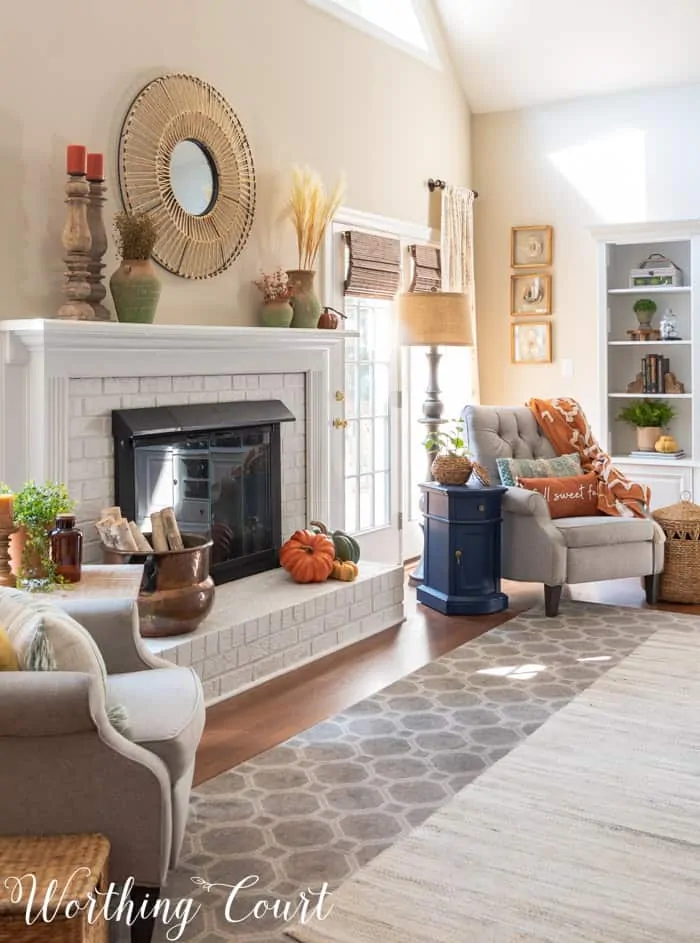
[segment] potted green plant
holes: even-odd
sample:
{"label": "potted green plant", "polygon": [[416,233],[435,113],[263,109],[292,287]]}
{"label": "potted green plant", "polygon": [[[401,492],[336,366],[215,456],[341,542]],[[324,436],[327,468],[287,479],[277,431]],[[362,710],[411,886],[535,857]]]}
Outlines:
{"label": "potted green plant", "polygon": [[116,214],[114,221],[118,252],[122,260],[120,267],[110,277],[110,288],[118,320],[122,322],[153,323],[162,285],[152,264],[151,257],[158,235],[154,221],[148,213],[131,213],[123,211]]}
{"label": "potted green plant", "polygon": [[637,448],[644,451],[654,451],[655,444],[662,432],[663,427],[668,425],[675,415],[674,408],[664,399],[643,399],[641,400],[634,400],[620,411],[618,419],[637,428]]}
{"label": "potted green plant", "polygon": [[58,582],[54,565],[50,558],[49,533],[58,514],[67,513],[74,509],[75,503],[70,497],[64,484],[49,481],[41,485],[29,480],[14,497],[13,514],[14,523],[18,530],[11,538],[10,551],[13,571],[19,588],[30,591],[50,589]]}
{"label": "potted green plant", "polygon": [[633,307],[640,328],[649,328],[653,317],[657,310],[657,305],[652,299],[644,298],[640,298],[635,303]]}
{"label": "potted green plant", "polygon": [[431,467],[431,471],[434,480],[441,484],[451,484],[462,485],[467,482],[472,472],[472,465],[463,435],[461,422],[454,420],[449,428],[428,435],[424,440],[424,445],[427,451],[434,455]]}

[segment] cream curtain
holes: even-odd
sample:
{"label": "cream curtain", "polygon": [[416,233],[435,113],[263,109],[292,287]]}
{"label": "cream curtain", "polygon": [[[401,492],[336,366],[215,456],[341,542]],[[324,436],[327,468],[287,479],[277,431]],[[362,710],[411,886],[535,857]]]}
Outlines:
{"label": "cream curtain", "polygon": [[479,391],[476,312],[475,308],[473,212],[475,197],[473,191],[465,188],[449,185],[442,191],[441,247],[442,290],[447,291],[465,292],[469,297],[469,308],[474,342],[471,351],[471,386],[469,402],[476,404],[480,402]]}

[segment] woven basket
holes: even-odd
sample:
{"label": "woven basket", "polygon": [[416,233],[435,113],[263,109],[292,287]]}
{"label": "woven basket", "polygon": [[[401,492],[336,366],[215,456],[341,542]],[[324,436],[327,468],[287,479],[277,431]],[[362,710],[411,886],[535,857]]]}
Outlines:
{"label": "woven basket", "polygon": [[435,458],[431,466],[431,470],[434,480],[441,484],[463,485],[467,482],[472,472],[472,462],[465,456],[461,456],[453,454],[438,454]]}
{"label": "woven basket", "polygon": [[660,599],[669,602],[696,604],[700,603],[700,506],[684,498],[681,502],[654,511],[652,515],[662,528],[666,536],[664,569],[661,575],[659,593]]}
{"label": "woven basket", "polygon": [[[104,894],[108,883],[107,867],[110,845],[104,836],[93,834],[40,837],[20,836],[0,836],[0,874],[4,878],[32,874],[36,875],[37,889],[32,916],[37,914],[52,881],[56,882],[48,912],[58,909],[58,913],[49,924],[38,918],[35,923],[27,924],[26,913],[29,880],[23,881],[22,900],[12,901],[6,893],[0,900],[0,943],[108,943],[109,928],[97,905],[98,920],[91,924],[86,909],[68,919],[62,911],[60,898],[64,887],[68,886],[63,906],[70,900],[76,900],[85,905],[93,892],[98,889]],[[78,869],[89,869],[89,873]]]}

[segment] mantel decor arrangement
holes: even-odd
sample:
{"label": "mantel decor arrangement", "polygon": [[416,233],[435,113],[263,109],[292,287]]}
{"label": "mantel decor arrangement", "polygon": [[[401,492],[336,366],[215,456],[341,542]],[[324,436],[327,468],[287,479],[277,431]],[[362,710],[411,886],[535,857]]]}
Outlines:
{"label": "mantel decor arrangement", "polygon": [[292,184],[287,210],[287,214],[293,225],[296,237],[298,253],[298,268],[287,272],[293,290],[292,305],[294,316],[291,326],[299,328],[317,328],[321,315],[321,304],[316,294],[314,284],[316,263],[325,233],[344,197],[345,183],[342,176],[332,192],[328,194],[319,175],[309,168],[294,167],[292,173]]}
{"label": "mantel decor arrangement", "polygon": [[110,289],[114,302],[118,321],[130,323],[153,323],[162,286],[151,261],[151,257],[158,235],[152,217],[145,213],[130,214],[122,211],[115,216],[115,229],[118,251],[122,260],[119,267],[110,277]]}

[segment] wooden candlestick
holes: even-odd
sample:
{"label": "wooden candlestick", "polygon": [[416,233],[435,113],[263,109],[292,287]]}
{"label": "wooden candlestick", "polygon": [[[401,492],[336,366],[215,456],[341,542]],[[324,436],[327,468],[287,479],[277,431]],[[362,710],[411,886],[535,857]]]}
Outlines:
{"label": "wooden candlestick", "polygon": [[13,587],[17,584],[15,577],[11,570],[9,545],[11,535],[15,532],[16,528],[7,529],[3,527],[0,530],[0,586],[7,587]]}
{"label": "wooden candlestick", "polygon": [[96,320],[112,320],[112,314],[102,303],[106,295],[106,288],[103,282],[104,277],[103,272],[105,265],[102,260],[108,245],[102,210],[105,200],[104,194],[106,190],[103,180],[93,179],[88,179],[89,191],[88,195],[87,220],[91,237],[90,260],[88,264],[88,275],[90,286],[90,293],[88,300]]}
{"label": "wooden candlestick", "polygon": [[97,320],[92,306],[88,302],[92,288],[90,283],[88,266],[91,259],[90,253],[92,241],[87,219],[87,211],[89,184],[83,174],[72,174],[65,185],[68,213],[62,236],[62,243],[66,253],[64,260],[66,264],[65,282],[63,290],[67,300],[58,310],[57,316],[64,319]]}

